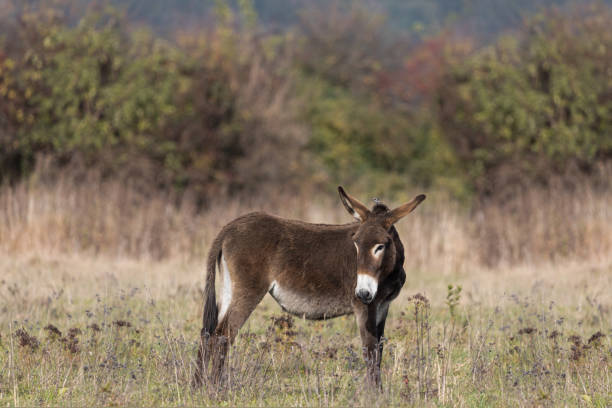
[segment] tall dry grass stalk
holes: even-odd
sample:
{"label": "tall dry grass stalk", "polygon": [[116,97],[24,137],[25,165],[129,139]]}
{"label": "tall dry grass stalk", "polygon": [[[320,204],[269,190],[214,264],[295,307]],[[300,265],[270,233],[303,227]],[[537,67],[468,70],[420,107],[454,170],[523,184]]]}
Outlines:
{"label": "tall dry grass stalk", "polygon": [[[224,224],[243,213],[262,210],[277,215],[314,222],[339,223],[351,221],[335,195],[321,193],[317,196],[269,195],[240,199],[220,198],[204,211],[200,211],[187,194],[180,197],[170,194],[142,192],[137,186],[113,181],[103,181],[95,176],[78,181],[65,174],[49,182],[32,180],[0,188],[0,251],[7,254],[30,253],[103,255],[113,257],[157,260],[164,259],[203,259],[213,238]],[[612,189],[596,189],[585,183],[576,191],[569,192],[560,188],[541,191],[534,189],[516,197],[503,205],[488,205],[472,211],[429,192],[427,201],[409,217],[397,225],[406,248],[406,268],[430,269],[443,274],[466,271],[476,268],[489,268],[572,261],[609,262],[612,252]]]}

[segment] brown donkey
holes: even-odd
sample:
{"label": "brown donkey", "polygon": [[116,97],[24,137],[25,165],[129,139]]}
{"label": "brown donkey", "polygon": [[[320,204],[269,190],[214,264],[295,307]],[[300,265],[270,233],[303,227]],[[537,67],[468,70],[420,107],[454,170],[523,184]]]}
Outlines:
{"label": "brown donkey", "polygon": [[[313,224],[280,218],[262,213],[251,213],[238,218],[226,225],[213,242],[208,257],[202,331],[194,382],[197,387],[207,380],[216,385],[220,381],[229,347],[241,327],[266,293],[270,293],[285,311],[309,319],[325,319],[354,313],[360,330],[369,381],[380,386],[380,365],[383,346],[381,341],[390,302],[397,297],[405,281],[404,263],[404,248],[393,224],[412,211],[425,199],[425,195],[419,195],[410,202],[392,210],[377,201],[371,210],[338,187],[340,197],[346,209],[360,222],[342,225]],[[217,305],[215,290],[215,277],[217,268],[222,279],[221,299]],[[205,375],[210,361],[210,375]]]}

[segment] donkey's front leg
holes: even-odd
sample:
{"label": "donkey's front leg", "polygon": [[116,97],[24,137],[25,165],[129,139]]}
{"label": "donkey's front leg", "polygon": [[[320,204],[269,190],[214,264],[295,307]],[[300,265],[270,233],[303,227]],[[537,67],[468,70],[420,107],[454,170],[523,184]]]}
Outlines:
{"label": "donkey's front leg", "polygon": [[373,302],[369,305],[366,305],[355,299],[353,306],[361,336],[364,358],[367,368],[367,379],[368,383],[382,389],[380,373],[380,366],[382,354],[382,344],[380,341],[380,336],[377,329],[376,318],[377,302]]}

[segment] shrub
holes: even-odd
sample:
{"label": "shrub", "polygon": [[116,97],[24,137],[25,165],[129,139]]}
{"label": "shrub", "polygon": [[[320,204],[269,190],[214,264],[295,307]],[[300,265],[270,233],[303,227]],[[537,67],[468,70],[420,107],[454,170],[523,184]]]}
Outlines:
{"label": "shrub", "polygon": [[[18,41],[0,48],[0,122],[3,126],[1,164],[16,177],[29,173],[39,155],[52,156],[59,165],[77,161],[101,168],[108,176],[131,177],[134,181],[165,188],[191,186],[193,191],[204,198],[219,190],[240,190],[252,183],[288,178],[295,173],[287,166],[302,146],[300,128],[290,121],[293,109],[282,51],[284,40],[278,45],[263,44],[246,28],[236,28],[233,14],[230,10],[212,31],[205,33],[181,33],[178,45],[156,37],[145,30],[129,31],[124,16],[111,8],[90,11],[72,27],[56,9],[43,8],[22,12],[9,34]],[[261,165],[262,155],[277,155],[285,160],[269,160]]]}
{"label": "shrub", "polygon": [[517,37],[504,36],[496,45],[487,48],[452,69],[441,85],[439,93],[440,122],[448,139],[479,193],[487,195],[524,184],[545,182],[553,175],[566,174],[568,169],[579,172],[590,172],[598,161],[608,160],[612,154],[612,85],[609,68],[612,64],[612,34],[609,29],[612,19],[609,9],[597,7],[575,11],[572,15],[555,12],[541,15],[527,23]]}

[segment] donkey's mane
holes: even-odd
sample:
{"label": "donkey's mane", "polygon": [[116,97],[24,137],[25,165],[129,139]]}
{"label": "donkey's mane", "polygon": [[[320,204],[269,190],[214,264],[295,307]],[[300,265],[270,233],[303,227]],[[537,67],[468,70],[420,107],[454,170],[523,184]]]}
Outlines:
{"label": "donkey's mane", "polygon": [[378,202],[377,202],[372,209],[372,213],[375,215],[385,214],[389,212],[391,210],[385,204]]}

